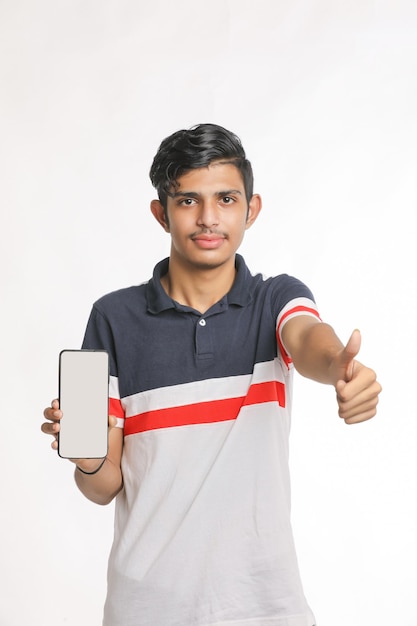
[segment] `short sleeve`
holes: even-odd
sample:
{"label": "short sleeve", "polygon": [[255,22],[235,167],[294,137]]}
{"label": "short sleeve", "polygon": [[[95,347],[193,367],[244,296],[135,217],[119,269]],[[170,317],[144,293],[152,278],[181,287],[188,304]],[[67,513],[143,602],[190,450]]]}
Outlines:
{"label": "short sleeve", "polygon": [[91,312],[87,325],[82,346],[83,349],[97,350],[105,350],[109,353],[110,369],[109,392],[109,414],[118,418],[118,426],[123,428],[125,413],[120,398],[118,378],[118,371],[113,334],[110,325],[104,315],[94,306]]}
{"label": "short sleeve", "polygon": [[291,319],[300,315],[309,315],[321,321],[317,307],[312,293],[308,287],[301,281],[291,276],[284,275],[280,277],[281,283],[279,291],[279,297],[275,302],[276,335],[279,352],[288,369],[292,362],[291,357],[288,353],[282,341],[282,331],[286,323]]}

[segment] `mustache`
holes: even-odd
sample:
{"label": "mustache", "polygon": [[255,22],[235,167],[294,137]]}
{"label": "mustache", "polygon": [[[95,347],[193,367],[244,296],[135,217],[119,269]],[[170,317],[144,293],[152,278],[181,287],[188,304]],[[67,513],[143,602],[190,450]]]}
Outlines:
{"label": "mustache", "polygon": [[201,235],[218,236],[225,238],[228,238],[228,234],[223,231],[219,230],[215,228],[202,228],[197,231],[193,232],[190,236],[191,239],[201,236]]}

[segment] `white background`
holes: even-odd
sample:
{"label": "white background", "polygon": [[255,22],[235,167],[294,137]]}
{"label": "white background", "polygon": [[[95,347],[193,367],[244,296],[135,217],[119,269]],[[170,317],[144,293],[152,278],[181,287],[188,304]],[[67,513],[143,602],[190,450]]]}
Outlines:
{"label": "white background", "polygon": [[363,332],[361,360],[375,368],[384,388],[377,419],[349,428],[337,416],[333,390],[296,377],[292,436],[293,522],[305,591],[320,626],[416,626],[417,431],[415,406],[416,300],[416,268],[417,64],[417,4],[412,0],[178,0],[174,2],[159,0],[0,0],[0,25],[1,379],[0,626],[99,626],[104,598],[107,557],[112,538],[113,504],[103,509],[85,500],[73,484],[72,466],[50,450],[50,439],[40,433],[43,409],[57,394],[58,352],[64,348],[79,347],[92,302],[106,292],[147,280],[155,263],[169,252],[169,238],[153,219],[147,207],[155,195],[148,179],[149,166],[161,140],[173,131],[202,122],[220,123],[240,135],[255,171],[255,190],[263,195],[264,209],[241,249],[253,272],[295,274],[312,288],[324,320],[330,322],[345,342],[355,326]]}

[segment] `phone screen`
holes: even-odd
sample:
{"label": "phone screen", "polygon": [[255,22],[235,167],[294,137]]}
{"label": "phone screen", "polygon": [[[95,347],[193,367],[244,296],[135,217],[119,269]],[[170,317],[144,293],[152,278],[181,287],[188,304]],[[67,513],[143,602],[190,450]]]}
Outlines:
{"label": "phone screen", "polygon": [[109,359],[107,351],[79,350],[63,350],[59,356],[59,396],[60,408],[63,414],[58,440],[58,452],[61,457],[77,459],[82,458],[101,458],[107,455],[108,447],[108,395],[109,373]]}

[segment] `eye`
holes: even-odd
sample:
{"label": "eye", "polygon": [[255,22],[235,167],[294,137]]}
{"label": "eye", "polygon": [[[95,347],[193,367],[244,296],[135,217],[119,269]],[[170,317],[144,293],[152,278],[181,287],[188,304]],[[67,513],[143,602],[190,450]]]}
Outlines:
{"label": "eye", "polygon": [[222,202],[225,204],[231,204],[235,201],[234,200],[233,198],[229,196],[226,196],[222,198]]}
{"label": "eye", "polygon": [[180,199],[178,203],[180,207],[181,206],[193,206],[195,203],[197,201],[193,198],[182,198],[184,199]]}

